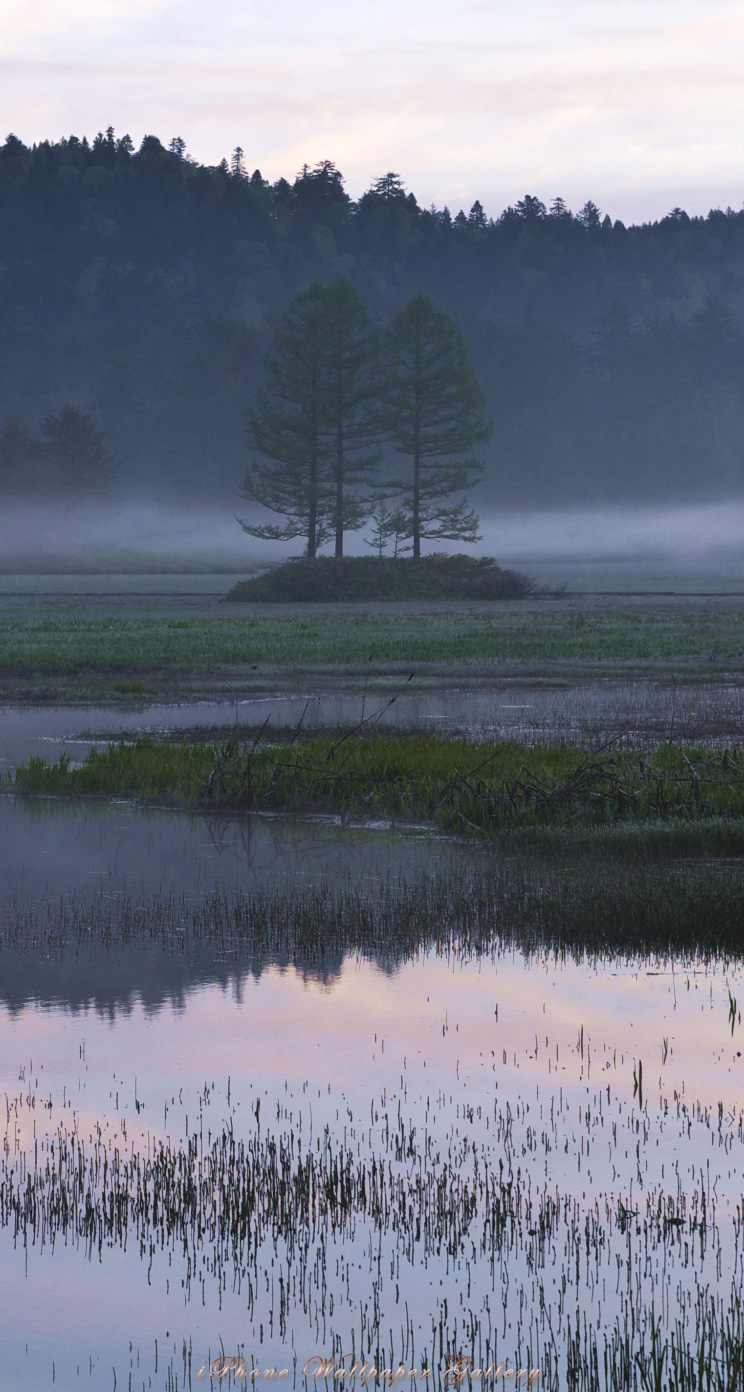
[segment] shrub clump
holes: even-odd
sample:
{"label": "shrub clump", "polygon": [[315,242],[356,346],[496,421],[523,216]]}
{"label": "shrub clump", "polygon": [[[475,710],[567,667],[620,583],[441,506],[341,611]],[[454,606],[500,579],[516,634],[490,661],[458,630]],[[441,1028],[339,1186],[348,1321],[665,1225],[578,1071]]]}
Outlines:
{"label": "shrub clump", "polygon": [[414,561],[409,558],[348,557],[338,560],[330,557],[302,558],[293,559],[256,577],[238,583],[225,598],[232,601],[318,602],[420,600],[500,600],[525,598],[537,592],[535,582],[518,572],[500,568],[493,557],[435,554]]}

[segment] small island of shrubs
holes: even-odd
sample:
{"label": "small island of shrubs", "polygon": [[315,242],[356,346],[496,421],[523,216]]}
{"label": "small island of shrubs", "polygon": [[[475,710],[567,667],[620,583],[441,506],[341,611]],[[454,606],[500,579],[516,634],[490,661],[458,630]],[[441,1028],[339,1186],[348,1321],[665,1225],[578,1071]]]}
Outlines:
{"label": "small island of shrubs", "polygon": [[339,559],[324,557],[292,559],[255,577],[240,582],[225,596],[228,600],[242,602],[379,602],[401,600],[506,600],[526,598],[538,592],[535,582],[519,572],[501,568],[492,557],[475,558],[462,554],[432,554],[419,559],[363,556]]}

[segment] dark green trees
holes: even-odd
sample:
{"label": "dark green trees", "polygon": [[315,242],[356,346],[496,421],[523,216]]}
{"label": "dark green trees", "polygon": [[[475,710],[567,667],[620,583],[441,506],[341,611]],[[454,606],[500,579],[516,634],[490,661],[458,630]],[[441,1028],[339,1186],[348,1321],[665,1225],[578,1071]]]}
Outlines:
{"label": "dark green trees", "polygon": [[12,413],[6,419],[0,431],[0,495],[14,497],[30,496],[35,492],[39,483],[39,445],[29,434],[16,414]]}
{"label": "dark green trees", "polygon": [[284,517],[281,523],[240,522],[246,532],[260,538],[281,539],[306,538],[307,555],[313,558],[324,541],[334,536],[336,557],[342,557],[344,532],[363,526],[369,506],[361,489],[368,486],[379,459],[373,416],[376,362],[375,341],[365,303],[348,281],[343,279],[328,287],[315,282],[293,299],[279,327],[265,365],[265,385],[248,417],[249,446],[263,459],[255,459],[246,472],[241,497]]}
{"label": "dark green trees", "polygon": [[118,460],[106,449],[104,432],[97,428],[94,418],[86,410],[67,404],[55,413],[47,414],[41,425],[41,438],[32,437],[14,414],[8,416],[0,432],[0,494],[42,502],[67,499],[77,503],[110,497]]}
{"label": "dark green trees", "polygon": [[106,449],[103,432],[98,429],[93,418],[88,412],[71,405],[64,405],[59,412],[47,415],[41,424],[46,471],[50,481],[50,491],[65,496],[92,499],[109,497],[117,464],[115,456]]}
{"label": "dark green trees", "polygon": [[[246,472],[241,496],[281,516],[281,523],[241,522],[244,530],[255,537],[282,540],[304,537],[309,558],[333,535],[337,560],[344,555],[344,531],[359,529],[384,499],[399,495],[404,501],[379,524],[383,529],[394,516],[394,527],[376,536],[379,550],[388,536],[396,536],[396,555],[410,541],[414,559],[420,559],[422,539],[477,541],[478,518],[463,498],[452,504],[452,495],[468,489],[478,466],[472,447],[491,433],[482,411],[483,399],[460,332],[447,313],[418,291],[383,336],[383,352],[370,323],[366,305],[347,279],[328,286],[316,282],[293,299],[280,325],[266,363],[266,384],[248,418],[249,444],[258,456]],[[410,463],[409,477],[380,483],[375,480],[384,441]]]}
{"label": "dark green trees", "polygon": [[376,399],[378,387],[378,367],[376,337],[371,328],[366,305],[348,280],[342,279],[325,290],[324,371],[328,373],[327,422],[332,435],[333,521],[336,559],[343,557],[344,529],[355,530],[362,526],[369,514],[369,485],[381,459],[381,452],[377,443],[380,422],[376,419]]}
{"label": "dark green trees", "polygon": [[248,416],[248,446],[266,462],[254,459],[245,474],[241,497],[283,517],[283,523],[251,523],[238,519],[245,532],[258,538],[284,540],[305,537],[307,555],[312,558],[329,534],[330,492],[327,474],[327,444],[323,428],[323,389],[321,379],[322,333],[321,286],[313,285],[293,299],[275,335],[273,346],[265,361],[265,384]]}
{"label": "dark green trees", "polygon": [[483,398],[461,332],[447,313],[421,292],[416,292],[395,319],[387,336],[386,426],[388,437],[395,451],[409,460],[410,476],[394,486],[396,492],[403,492],[414,558],[420,559],[422,539],[477,541],[478,516],[468,508],[464,497],[454,505],[446,500],[471,486],[480,463],[472,453],[474,445],[488,438],[492,428],[483,413]]}

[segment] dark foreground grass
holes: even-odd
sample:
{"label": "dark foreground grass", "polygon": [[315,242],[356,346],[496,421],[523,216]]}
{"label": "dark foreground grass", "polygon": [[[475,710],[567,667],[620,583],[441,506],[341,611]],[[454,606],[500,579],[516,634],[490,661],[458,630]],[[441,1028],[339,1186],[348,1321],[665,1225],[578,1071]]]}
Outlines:
{"label": "dark foreground grass", "polygon": [[[249,1321],[259,1312],[286,1343],[298,1311],[314,1311],[333,1330],[333,1271],[340,1258],[368,1261],[372,1299],[361,1303],[351,1355],[371,1386],[392,1385],[393,1370],[415,1344],[436,1388],[455,1385],[443,1372],[456,1359],[490,1371],[493,1386],[505,1366],[507,1336],[525,1356],[508,1364],[515,1385],[604,1392],[737,1392],[744,1372],[744,1308],[736,1282],[711,1290],[699,1272],[707,1249],[720,1253],[721,1237],[704,1190],[681,1196],[654,1187],[634,1207],[627,1199],[592,1208],[549,1184],[529,1189],[512,1163],[511,1118],[496,1111],[494,1130],[505,1159],[496,1170],[491,1149],[454,1137],[443,1160],[404,1118],[385,1115],[376,1151],[360,1153],[359,1143],[336,1141],[327,1127],[311,1148],[298,1135],[268,1137],[256,1107],[256,1125],[245,1141],[235,1137],[231,1121],[214,1138],[200,1128],[180,1143],[155,1137],[146,1149],[91,1133],[68,1119],[35,1145],[35,1163],[13,1154],[0,1156],[0,1225],[21,1249],[75,1248],[91,1262],[109,1263],[112,1251],[133,1250],[149,1280],[160,1251],[179,1275],[187,1303],[225,1272],[242,1297]],[[407,1308],[397,1310],[395,1336],[379,1323],[388,1295],[385,1268],[444,1270],[466,1287],[471,1305],[426,1330],[415,1330]],[[672,1249],[684,1241],[695,1278],[688,1321],[657,1318],[643,1303],[649,1269],[661,1287]],[[584,1279],[599,1287],[618,1263],[635,1308],[599,1325],[593,1310],[580,1319]],[[519,1298],[517,1328],[502,1333],[478,1309],[477,1295],[508,1268]],[[540,1272],[557,1268],[569,1313]],[[743,1225],[738,1211],[732,1225],[738,1246]],[[563,1139],[565,1120],[560,1115],[551,1132]],[[399,1333],[401,1353],[387,1353]],[[226,1373],[241,1360],[222,1358]],[[369,1262],[368,1247],[383,1255]],[[531,1296],[537,1284],[541,1308]]]}
{"label": "dark foreground grass", "polygon": [[[374,1128],[347,1108],[343,1136],[326,1125],[306,1133],[295,1115],[255,1103],[255,1124],[215,1115],[208,1086],[183,1134],[155,1126],[146,1111],[147,1137],[129,1114],[92,1124],[89,1112],[56,1114],[42,1089],[23,1078],[23,1092],[5,1097],[7,1121],[17,1127],[34,1107],[26,1150],[8,1146],[0,1157],[0,1239],[33,1253],[64,1247],[67,1272],[74,1262],[139,1262],[142,1282],[180,1281],[180,1300],[199,1304],[219,1281],[239,1290],[247,1322],[275,1328],[286,1345],[318,1316],[327,1323],[329,1348],[354,1324],[360,1355],[381,1368],[403,1361],[429,1367],[436,1392],[454,1384],[442,1375],[452,1359],[468,1355],[476,1367],[530,1367],[535,1386],[577,1392],[738,1392],[743,1382],[744,1320],[740,1278],[741,1208],[728,1209],[704,1172],[681,1188],[679,1172],[628,1190],[627,1175],[598,1197],[561,1166],[560,1156],[587,1156],[592,1135],[620,1159],[631,1143],[642,1164],[650,1148],[653,1104],[601,1082],[583,1106],[558,1082],[539,1122],[494,1094],[483,1109],[459,1108],[456,1127],[438,1135],[399,1106],[375,1103]],[[72,955],[79,982],[81,957],[129,946],[145,951],[139,969],[149,971],[154,954],[173,957],[180,991],[183,959],[199,961],[205,981],[248,955],[253,977],[274,960],[323,975],[341,950],[371,953],[388,969],[420,947],[457,961],[492,954],[569,952],[648,962],[688,951],[693,962],[742,957],[742,870],[719,875],[702,868],[630,876],[610,867],[595,875],[511,865],[487,852],[482,870],[469,876],[427,874],[409,883],[307,885],[297,890],[163,898],[39,904],[0,920],[4,994],[24,953],[54,967]],[[727,1145],[734,1179],[743,1134],[719,1113],[679,1097],[664,1115],[664,1129],[678,1128],[677,1155],[693,1128],[715,1146]],[[443,1303],[417,1328],[395,1284],[400,1270],[412,1292],[422,1272],[468,1294],[467,1308]]]}
{"label": "dark foreground grass", "polygon": [[716,827],[712,840],[719,845],[727,828],[729,851],[740,850],[744,823],[744,754],[735,749],[720,752],[663,744],[652,753],[607,748],[591,755],[564,745],[526,748],[517,744],[481,744],[434,737],[367,734],[356,731],[336,739],[322,738],[275,747],[231,739],[219,744],[167,743],[146,738],[91,751],[81,765],[73,766],[66,754],[56,763],[34,757],[16,770],[11,783],[17,792],[71,795],[129,795],[147,802],[166,800],[187,806],[401,818],[437,824],[448,830],[486,834],[517,830],[605,830],[620,827],[691,829]]}

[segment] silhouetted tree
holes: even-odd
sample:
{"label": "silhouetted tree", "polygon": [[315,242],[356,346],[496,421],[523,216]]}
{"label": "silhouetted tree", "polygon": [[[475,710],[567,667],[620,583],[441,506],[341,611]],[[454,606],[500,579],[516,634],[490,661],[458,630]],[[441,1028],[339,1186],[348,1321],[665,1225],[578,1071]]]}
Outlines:
{"label": "silhouetted tree", "polygon": [[578,222],[587,230],[596,230],[600,228],[601,224],[601,211],[592,200],[588,200],[577,215]]}
{"label": "silhouetted tree", "polygon": [[98,429],[92,416],[80,408],[67,404],[58,412],[47,415],[41,425],[44,454],[47,462],[51,492],[88,499],[105,498],[110,495],[118,461],[105,447],[105,433]]}
{"label": "silhouetted tree", "polygon": [[473,445],[489,437],[492,428],[483,415],[484,399],[470,362],[462,334],[452,319],[423,292],[416,292],[395,319],[387,336],[387,368],[386,414],[388,435],[394,450],[410,459],[411,475],[403,484],[393,484],[394,491],[403,493],[414,557],[420,559],[422,539],[478,540],[476,512],[469,510],[465,499],[449,506],[444,500],[472,485],[480,461],[472,455]]}
{"label": "silhouetted tree", "polygon": [[517,216],[527,221],[543,220],[547,216],[547,211],[544,203],[535,196],[527,194],[523,199],[518,201],[514,210]]}
{"label": "silhouetted tree", "polygon": [[371,539],[365,537],[365,543],[376,551],[379,558],[383,556],[391,539],[393,543],[393,557],[396,558],[404,552],[412,549],[407,539],[409,535],[409,517],[403,508],[389,509],[383,501],[379,501],[372,513],[371,518],[374,524]]}
{"label": "silhouetted tree", "polygon": [[292,300],[274,336],[273,345],[265,361],[265,384],[248,416],[248,444],[266,463],[255,459],[247,469],[240,496],[283,517],[282,523],[249,523],[238,519],[245,532],[261,539],[288,540],[304,536],[307,555],[312,559],[329,535],[334,499],[330,475],[331,453],[327,427],[328,385],[324,367],[326,301],[321,284],[315,283]]}
{"label": "silhouetted tree", "polygon": [[12,413],[6,417],[0,435],[0,493],[5,496],[29,496],[42,491],[39,464],[39,445],[30,435],[16,414]]}
{"label": "silhouetted tree", "polygon": [[333,516],[336,559],[343,557],[345,530],[357,530],[369,514],[369,498],[359,492],[360,485],[369,485],[382,456],[379,447],[380,424],[377,399],[376,336],[372,331],[366,303],[347,279],[342,279],[322,290],[323,324],[321,373],[327,388],[327,401],[323,406],[324,424],[330,435],[334,497]]}
{"label": "silhouetted tree", "polygon": [[336,230],[347,221],[350,199],[343,187],[343,176],[331,160],[322,160],[311,169],[306,164],[296,178],[292,191],[292,204],[295,215],[305,221],[310,226],[317,224]]}
{"label": "silhouetted tree", "polygon": [[391,171],[375,179],[367,195],[386,203],[404,201],[407,197],[403,180],[397,173]]}
{"label": "silhouetted tree", "polygon": [[366,303],[346,278],[327,286],[315,282],[291,302],[266,363],[267,387],[249,416],[250,445],[273,463],[265,465],[255,463],[246,475],[242,496],[285,515],[285,524],[241,524],[250,534],[277,540],[306,534],[311,557],[333,529],[336,559],[344,555],[344,531],[360,528],[370,513],[369,484],[380,461],[378,404],[376,398],[376,336],[371,327]]}
{"label": "silhouetted tree", "polygon": [[231,157],[230,164],[230,172],[233,178],[240,179],[244,179],[248,176],[244,161],[244,151],[240,146],[236,146]]}
{"label": "silhouetted tree", "polygon": [[487,228],[488,221],[480,201],[476,200],[470,210],[468,217],[468,225],[472,228],[483,231]]}

